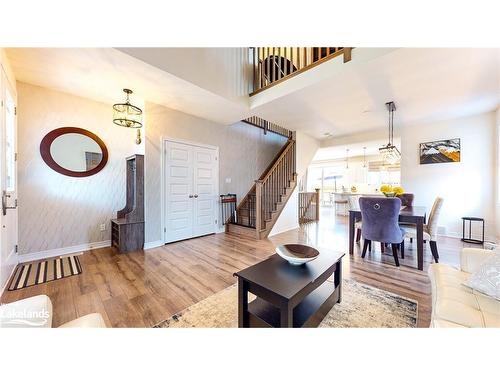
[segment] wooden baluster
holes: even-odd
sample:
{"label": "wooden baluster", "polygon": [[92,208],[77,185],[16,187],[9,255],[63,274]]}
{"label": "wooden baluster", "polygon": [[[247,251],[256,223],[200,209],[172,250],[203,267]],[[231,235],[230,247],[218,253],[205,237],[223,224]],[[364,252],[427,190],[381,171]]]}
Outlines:
{"label": "wooden baluster", "polygon": [[274,201],[275,205],[277,203],[279,199],[277,195],[278,189],[277,178],[277,176],[278,178],[276,169],[273,173],[273,189]]}
{"label": "wooden baluster", "polygon": [[271,69],[272,69],[272,82],[274,82],[276,81],[275,68],[276,65],[275,60],[275,47],[272,47],[272,59],[273,57]]}
{"label": "wooden baluster", "polygon": [[350,61],[351,59],[352,48],[343,48],[343,62],[346,63]]}
{"label": "wooden baluster", "polygon": [[316,205],[315,220],[319,221],[320,215],[320,189],[318,188],[316,188],[316,196],[315,194]]}
{"label": "wooden baluster", "polygon": [[274,178],[274,172],[273,172],[270,177],[270,201],[269,214],[270,216],[274,206],[274,181],[273,176]]}
{"label": "wooden baluster", "polygon": [[284,70],[285,74],[285,77],[290,74],[290,71],[288,61],[288,49],[289,48],[285,47],[285,66]]}
{"label": "wooden baluster", "polygon": [[256,208],[255,213],[256,211],[256,225],[257,239],[260,239],[260,232],[262,228],[262,202],[263,186],[262,181],[258,180],[255,182],[256,190],[256,203],[255,201]]}
{"label": "wooden baluster", "polygon": [[280,172],[281,176],[280,187],[280,194],[284,194],[284,185],[285,177],[284,168],[284,164],[282,161],[280,164]]}
{"label": "wooden baluster", "polygon": [[248,216],[247,214],[248,220],[248,225],[251,226],[252,226],[251,216],[252,208],[252,199],[251,194],[249,197],[248,195],[247,205],[248,211],[247,209]]}
{"label": "wooden baluster", "polygon": [[253,86],[252,91],[255,92],[257,88],[257,68],[258,66],[256,56],[256,47],[252,47],[253,56]]}
{"label": "wooden baluster", "polygon": [[267,73],[267,78],[266,87],[270,82],[270,77],[271,79],[270,72],[270,47],[266,47],[266,55]]}
{"label": "wooden baluster", "polygon": [[265,87],[264,69],[264,59],[265,51],[264,47],[262,47],[260,48],[262,56],[261,61],[261,75],[260,73],[261,81],[261,88]]}
{"label": "wooden baluster", "polygon": [[278,64],[279,73],[278,75],[278,79],[282,79],[282,60],[281,51],[282,47],[279,47],[278,50],[279,57]]}
{"label": "wooden baluster", "polygon": [[[268,181],[265,181],[263,185],[265,188],[265,193],[263,197],[264,201],[265,199],[264,209],[263,220],[267,219],[269,202],[269,186]],[[265,222],[263,222],[262,227],[262,229],[265,229]]]}
{"label": "wooden baluster", "polygon": [[302,219],[301,215],[302,209],[302,193],[299,193],[299,207],[298,212],[299,220],[299,224],[302,223]]}

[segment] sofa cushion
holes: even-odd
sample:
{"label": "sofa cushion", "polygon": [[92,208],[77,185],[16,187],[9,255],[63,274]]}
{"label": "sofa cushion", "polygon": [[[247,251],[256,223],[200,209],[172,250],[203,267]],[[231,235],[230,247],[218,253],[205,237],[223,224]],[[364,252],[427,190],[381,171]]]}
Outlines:
{"label": "sofa cushion", "polygon": [[442,298],[439,297],[434,307],[434,315],[436,319],[446,320],[455,324],[461,325],[465,327],[484,327],[485,325],[483,315],[479,309],[466,303],[463,303],[454,299]]}
{"label": "sofa cushion", "polygon": [[431,327],[434,328],[464,328],[464,326],[449,321],[438,319],[436,319],[431,322]]}
{"label": "sofa cushion", "polygon": [[500,300],[500,253],[494,253],[496,254],[490,257],[481,264],[465,283],[467,286],[498,300]]}
{"label": "sofa cushion", "polygon": [[97,313],[93,313],[81,317],[59,326],[59,328],[107,328],[103,318],[101,314]]}
{"label": "sofa cushion", "polygon": [[[471,274],[443,264],[432,264],[429,268],[429,276],[431,280],[432,292],[432,303],[433,307],[432,316],[431,327],[500,327],[500,301],[496,300],[465,285]],[[474,262],[479,258],[479,254],[473,251],[472,255]],[[475,268],[471,262],[468,262],[469,269]],[[487,260],[488,256],[482,258]],[[471,260],[469,256],[467,261]]]}
{"label": "sofa cushion", "polygon": [[0,306],[0,327],[33,328],[33,327],[50,328],[52,325],[52,304],[48,296],[44,295],[38,295]]}

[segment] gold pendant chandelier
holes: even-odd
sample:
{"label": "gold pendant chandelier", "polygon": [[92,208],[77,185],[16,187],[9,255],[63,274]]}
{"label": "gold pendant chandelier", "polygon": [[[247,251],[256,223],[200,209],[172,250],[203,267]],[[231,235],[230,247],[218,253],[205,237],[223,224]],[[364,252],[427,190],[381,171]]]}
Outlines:
{"label": "gold pendant chandelier", "polygon": [[383,158],[384,162],[389,164],[393,165],[400,161],[401,157],[401,154],[397,147],[393,144],[394,122],[394,112],[396,109],[395,102],[387,102],[386,106],[389,112],[389,137],[388,144],[378,149]]}
{"label": "gold pendant chandelier", "polygon": [[141,136],[140,129],[143,126],[142,121],[142,111],[139,107],[135,106],[130,103],[129,95],[133,93],[133,91],[126,88],[122,90],[126,93],[126,99],[125,103],[118,103],[113,105],[113,123],[120,126],[129,128],[133,128],[137,129],[137,134],[136,143],[139,144],[142,142]]}

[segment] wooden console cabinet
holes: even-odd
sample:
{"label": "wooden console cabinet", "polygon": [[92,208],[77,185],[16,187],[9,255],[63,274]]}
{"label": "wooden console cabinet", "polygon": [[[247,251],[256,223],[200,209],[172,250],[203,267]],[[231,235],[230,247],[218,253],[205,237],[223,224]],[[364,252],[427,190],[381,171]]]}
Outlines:
{"label": "wooden console cabinet", "polygon": [[116,248],[121,252],[128,252],[138,250],[142,250],[144,246],[144,155],[133,155],[126,159],[127,166],[126,177],[126,204],[124,208],[117,212],[117,219],[111,219],[111,238],[112,246]]}

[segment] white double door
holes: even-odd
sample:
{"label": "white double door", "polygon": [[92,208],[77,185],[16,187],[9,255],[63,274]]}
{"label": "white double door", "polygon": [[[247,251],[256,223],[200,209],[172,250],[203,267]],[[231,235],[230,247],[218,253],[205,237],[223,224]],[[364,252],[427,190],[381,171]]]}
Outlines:
{"label": "white double door", "polygon": [[216,232],[217,224],[218,164],[218,150],[214,147],[194,145],[175,141],[165,141],[165,171],[164,175],[165,181],[165,206],[164,217],[166,235],[165,242],[171,242],[209,234]]}

